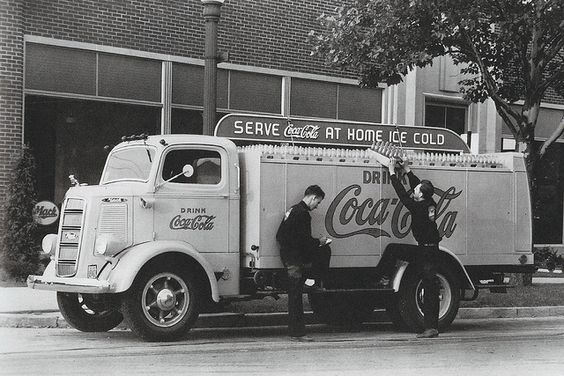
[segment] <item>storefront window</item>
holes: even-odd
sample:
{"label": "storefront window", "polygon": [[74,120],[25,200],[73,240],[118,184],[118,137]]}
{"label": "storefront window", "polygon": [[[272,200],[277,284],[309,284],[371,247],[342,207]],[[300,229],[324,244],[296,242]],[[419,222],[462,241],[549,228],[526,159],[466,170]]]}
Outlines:
{"label": "storefront window", "polygon": [[70,185],[68,176],[72,174],[82,183],[98,184],[100,179],[107,155],[106,145],[110,148],[119,143],[122,136],[145,133],[149,135],[160,134],[160,107],[154,107],[126,104],[100,102],[28,95],[25,99],[25,142],[31,146],[37,161],[39,198],[60,203]]}

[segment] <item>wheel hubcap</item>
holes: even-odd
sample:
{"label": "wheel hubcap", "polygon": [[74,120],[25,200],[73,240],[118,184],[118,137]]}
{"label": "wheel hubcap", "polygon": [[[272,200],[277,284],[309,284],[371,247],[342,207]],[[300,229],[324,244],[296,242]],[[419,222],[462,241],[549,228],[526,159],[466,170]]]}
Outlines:
{"label": "wheel hubcap", "polygon": [[174,273],[166,272],[155,275],[147,281],[143,290],[141,303],[143,312],[147,320],[152,324],[159,327],[170,327],[176,324],[186,316],[190,302],[190,297],[188,288],[184,280]]}
{"label": "wheel hubcap", "polygon": [[158,294],[156,299],[159,309],[164,310],[170,310],[175,306],[176,302],[175,296],[174,295],[172,291],[168,289],[162,289]]}

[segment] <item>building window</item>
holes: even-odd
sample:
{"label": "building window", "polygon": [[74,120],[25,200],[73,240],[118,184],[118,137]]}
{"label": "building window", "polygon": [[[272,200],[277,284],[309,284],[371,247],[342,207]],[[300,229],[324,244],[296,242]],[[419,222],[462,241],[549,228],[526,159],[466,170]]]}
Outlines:
{"label": "building window", "polygon": [[463,106],[451,104],[435,103],[427,103],[425,107],[425,125],[427,126],[440,127],[449,129],[460,135],[465,133],[466,131],[467,106]]}
{"label": "building window", "polygon": [[122,98],[159,102],[161,101],[161,80],[162,64],[160,61],[144,59],[126,56],[107,54],[99,54],[98,79],[98,95],[105,97]]}
{"label": "building window", "polygon": [[[183,64],[177,63],[173,63],[172,68],[172,104],[195,106],[203,106],[204,67],[202,66]],[[217,94],[216,103],[218,108],[228,108],[228,71],[223,69],[218,69],[217,74]]]}
{"label": "building window", "polygon": [[96,57],[96,52],[73,49],[29,43],[26,44],[25,67],[25,85],[26,89],[90,95],[96,95],[96,72],[97,68]]}
{"label": "building window", "polygon": [[363,88],[353,85],[341,85],[338,86],[338,119],[368,122],[381,122],[382,96],[382,89],[367,88]]}
{"label": "building window", "polygon": [[382,98],[382,90],[371,88],[361,88],[355,85],[340,84],[320,81],[291,78],[290,107],[290,114],[300,116],[325,118],[367,122],[381,122]]}
{"label": "building window", "polygon": [[290,114],[293,115],[313,117],[330,118],[335,119],[337,112],[337,84],[317,81],[292,78],[291,83],[290,106]]}
{"label": "building window", "polygon": [[248,111],[281,114],[282,77],[277,76],[237,71],[230,71],[230,84],[229,109],[240,111]]}
{"label": "building window", "polygon": [[157,103],[161,103],[162,61],[128,56],[52,46],[30,43],[26,43],[25,78],[25,89],[66,94],[79,94],[102,97],[144,101]]}

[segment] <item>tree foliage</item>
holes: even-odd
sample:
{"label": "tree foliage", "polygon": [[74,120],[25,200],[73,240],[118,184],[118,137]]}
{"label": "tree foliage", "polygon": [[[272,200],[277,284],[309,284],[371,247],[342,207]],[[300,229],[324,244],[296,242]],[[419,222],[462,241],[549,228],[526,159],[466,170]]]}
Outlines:
{"label": "tree foliage", "polygon": [[2,265],[5,271],[14,279],[24,281],[28,275],[38,272],[40,261],[40,247],[38,226],[34,221],[32,216],[33,208],[37,201],[36,184],[36,165],[35,160],[29,148],[24,146],[22,154],[14,170],[8,193],[8,201],[6,207],[6,225],[2,251]]}
{"label": "tree foliage", "polygon": [[[378,83],[397,84],[412,68],[429,66],[437,56],[451,55],[456,64],[462,64],[465,78],[460,84],[465,98],[474,102],[483,102],[487,97],[493,100],[499,114],[512,132],[516,140],[526,144],[529,165],[535,159],[531,148],[541,101],[550,89],[564,96],[564,2],[560,0],[349,0],[337,9],[335,14],[320,16],[322,30],[310,32],[310,39],[314,45],[313,53],[323,57],[332,65],[354,70],[359,73],[362,85],[375,87]],[[518,100],[523,100],[523,106],[511,106]],[[564,131],[555,126],[555,134]]]}

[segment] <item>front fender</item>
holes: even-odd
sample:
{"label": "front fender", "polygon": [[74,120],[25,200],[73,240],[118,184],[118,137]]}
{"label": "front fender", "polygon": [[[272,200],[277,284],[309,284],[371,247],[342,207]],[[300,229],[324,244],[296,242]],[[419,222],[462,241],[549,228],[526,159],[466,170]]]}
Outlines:
{"label": "front fender", "polygon": [[132,247],[115,262],[113,267],[108,271],[106,276],[102,275],[98,279],[105,279],[110,282],[111,290],[116,293],[123,292],[130,288],[140,269],[150,260],[159,255],[171,252],[176,252],[184,254],[192,258],[202,267],[206,274],[209,282],[212,298],[215,302],[219,302],[219,291],[217,282],[212,267],[206,259],[191,245],[185,242],[179,241],[153,241],[137,245]]}

